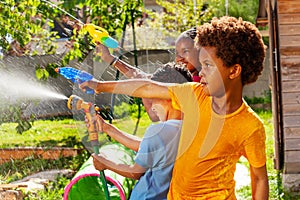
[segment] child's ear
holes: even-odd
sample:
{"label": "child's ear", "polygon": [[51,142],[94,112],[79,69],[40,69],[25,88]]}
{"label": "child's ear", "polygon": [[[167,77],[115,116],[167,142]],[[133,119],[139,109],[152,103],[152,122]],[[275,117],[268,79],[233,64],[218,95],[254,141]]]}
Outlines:
{"label": "child's ear", "polygon": [[234,79],[241,75],[242,69],[241,65],[237,64],[234,65],[230,67],[230,72],[229,77],[230,79]]}

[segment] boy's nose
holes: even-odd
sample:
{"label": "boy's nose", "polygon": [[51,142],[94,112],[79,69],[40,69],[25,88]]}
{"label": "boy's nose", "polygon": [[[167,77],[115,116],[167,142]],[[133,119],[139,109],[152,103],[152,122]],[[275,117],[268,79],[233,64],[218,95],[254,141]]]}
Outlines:
{"label": "boy's nose", "polygon": [[204,72],[203,68],[199,71],[198,75],[201,79],[204,75]]}

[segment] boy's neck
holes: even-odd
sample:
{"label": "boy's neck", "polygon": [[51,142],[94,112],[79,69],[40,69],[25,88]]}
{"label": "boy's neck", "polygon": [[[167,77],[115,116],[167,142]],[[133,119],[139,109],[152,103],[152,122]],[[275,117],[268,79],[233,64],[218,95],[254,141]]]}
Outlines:
{"label": "boy's neck", "polygon": [[212,107],[215,113],[222,115],[229,114],[230,114],[234,112],[239,109],[243,102],[242,97],[233,96],[226,98],[226,96],[225,96],[221,98],[212,97]]}
{"label": "boy's neck", "polygon": [[212,107],[213,109],[216,113],[221,115],[230,114],[234,112],[239,109],[243,102],[242,97],[243,90],[243,86],[240,77],[238,78],[232,79],[231,83],[226,86],[226,90],[223,96],[218,97],[214,96],[212,98]]}

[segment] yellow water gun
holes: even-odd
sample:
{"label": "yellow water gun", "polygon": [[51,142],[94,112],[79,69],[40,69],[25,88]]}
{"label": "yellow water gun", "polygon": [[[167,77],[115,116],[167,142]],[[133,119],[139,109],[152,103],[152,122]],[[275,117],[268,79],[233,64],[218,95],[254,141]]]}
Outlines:
{"label": "yellow water gun", "polygon": [[108,32],[103,28],[95,25],[93,24],[84,24],[83,27],[86,31],[87,30],[90,35],[93,39],[92,41],[95,42],[93,43],[99,42],[109,48],[116,48],[118,47],[118,43],[116,40],[109,36]]}

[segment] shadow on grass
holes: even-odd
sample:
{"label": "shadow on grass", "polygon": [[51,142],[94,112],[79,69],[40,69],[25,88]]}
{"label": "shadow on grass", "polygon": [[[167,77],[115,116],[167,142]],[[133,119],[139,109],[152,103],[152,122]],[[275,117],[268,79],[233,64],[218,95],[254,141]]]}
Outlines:
{"label": "shadow on grass", "polygon": [[52,139],[48,140],[40,141],[38,144],[39,147],[58,147],[56,146],[63,147],[81,147],[83,146],[81,141],[75,136],[69,136],[60,140],[56,140]]}

